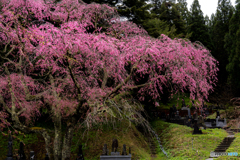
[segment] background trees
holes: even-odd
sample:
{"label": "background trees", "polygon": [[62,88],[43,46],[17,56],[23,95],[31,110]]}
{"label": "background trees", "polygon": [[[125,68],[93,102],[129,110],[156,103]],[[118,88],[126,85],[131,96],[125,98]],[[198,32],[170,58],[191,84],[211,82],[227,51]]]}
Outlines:
{"label": "background trees", "polygon": [[191,13],[189,17],[189,20],[188,25],[189,23],[188,32],[191,33],[192,33],[190,39],[192,42],[199,41],[210,50],[212,50],[213,47],[207,27],[206,27],[204,18],[203,13],[201,10],[201,8],[198,0],[194,0],[193,4],[191,6],[191,10],[190,8]]}
{"label": "background trees", "polygon": [[226,49],[224,47],[224,38],[229,29],[229,23],[231,16],[232,18],[233,10],[233,6],[232,6],[230,1],[226,0],[219,0],[218,3],[218,7],[216,12],[215,21],[213,25],[212,35],[212,39],[214,47],[213,56],[217,59],[219,60],[219,67],[220,71],[218,76],[220,81],[223,83],[227,81],[228,74],[226,70],[226,67],[228,63],[228,57]]}

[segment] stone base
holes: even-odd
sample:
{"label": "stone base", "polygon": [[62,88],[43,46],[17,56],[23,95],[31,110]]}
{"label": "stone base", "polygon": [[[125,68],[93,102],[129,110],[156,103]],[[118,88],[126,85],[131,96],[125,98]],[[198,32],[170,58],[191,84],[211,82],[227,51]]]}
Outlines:
{"label": "stone base", "polygon": [[131,160],[131,156],[132,158],[131,154],[127,155],[120,155],[120,152],[111,152],[111,155],[102,155],[100,156],[100,160]]}
{"label": "stone base", "polygon": [[120,152],[111,152],[111,155],[120,155]]}

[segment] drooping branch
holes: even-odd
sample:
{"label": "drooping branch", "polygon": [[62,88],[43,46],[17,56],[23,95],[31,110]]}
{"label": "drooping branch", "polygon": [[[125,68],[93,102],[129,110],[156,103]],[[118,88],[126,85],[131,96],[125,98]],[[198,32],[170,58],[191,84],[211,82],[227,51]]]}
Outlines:
{"label": "drooping branch", "polygon": [[117,95],[117,93],[123,86],[125,84],[129,81],[133,73],[134,69],[136,69],[136,67],[138,64],[139,63],[135,63],[133,67],[131,69],[130,73],[121,84],[118,85],[112,92],[108,93],[106,97],[104,99],[105,102],[109,97],[113,95],[113,98],[116,93]]}
{"label": "drooping branch", "polygon": [[81,96],[81,92],[80,87],[76,80],[76,79],[72,70],[72,68],[70,64],[71,63],[68,63],[68,67],[70,74],[71,77],[77,89],[78,93],[79,97],[78,95],[79,101],[81,101],[80,94]]}

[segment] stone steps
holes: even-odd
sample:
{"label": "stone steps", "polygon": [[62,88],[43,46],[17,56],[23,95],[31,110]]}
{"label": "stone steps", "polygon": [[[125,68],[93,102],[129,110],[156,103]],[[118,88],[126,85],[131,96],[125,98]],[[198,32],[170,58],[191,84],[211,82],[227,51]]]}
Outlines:
{"label": "stone steps", "polygon": [[[226,132],[229,134],[227,138],[226,136],[223,140],[218,146],[215,150],[214,152],[226,152],[226,151],[229,147],[236,137],[234,137],[234,134],[232,130],[227,129]],[[210,158],[212,158],[211,155]],[[206,159],[209,160],[211,159]]]}
{"label": "stone steps", "polygon": [[149,136],[148,137],[148,141],[150,148],[151,155],[152,157],[156,157],[157,152],[156,149],[156,145],[152,138]]}
{"label": "stone steps", "polygon": [[229,147],[233,141],[234,141],[235,137],[225,137],[223,141],[221,143],[215,150],[214,152],[225,152]]}

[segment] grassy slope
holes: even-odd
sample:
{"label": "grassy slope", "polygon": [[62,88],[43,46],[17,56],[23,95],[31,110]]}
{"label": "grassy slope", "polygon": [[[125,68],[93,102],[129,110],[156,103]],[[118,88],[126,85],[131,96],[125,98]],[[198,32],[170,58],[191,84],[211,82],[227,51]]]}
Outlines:
{"label": "grassy slope", "polygon": [[179,159],[177,160],[184,159],[205,159],[209,157],[210,153],[210,151],[213,151],[221,142],[227,135],[227,134],[224,130],[218,129],[210,129],[202,130],[204,134],[200,135],[192,135],[193,129],[189,128],[189,127],[165,122],[158,120],[160,121],[154,121],[152,124],[153,126],[156,130],[159,135],[165,150],[167,150],[167,152],[170,156],[169,158],[165,158],[161,152],[159,150],[159,154],[162,155],[162,159]]}

